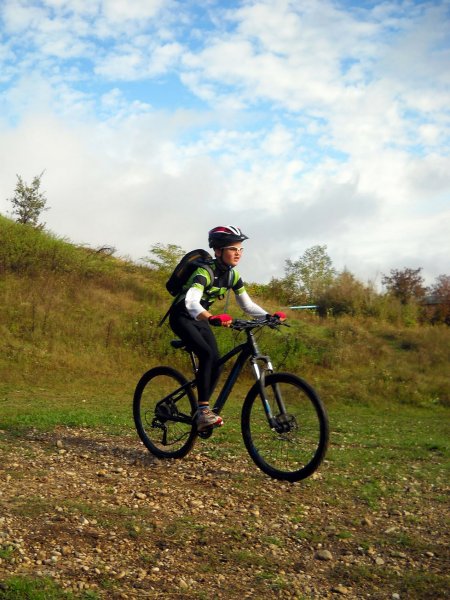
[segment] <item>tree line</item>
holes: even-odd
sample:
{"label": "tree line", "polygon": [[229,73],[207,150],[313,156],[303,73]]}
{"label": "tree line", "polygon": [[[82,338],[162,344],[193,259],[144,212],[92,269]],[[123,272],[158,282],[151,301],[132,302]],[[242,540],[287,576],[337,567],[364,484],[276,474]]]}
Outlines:
{"label": "tree line", "polygon": [[[268,284],[250,284],[254,292],[263,297],[275,297],[287,306],[310,305],[316,306],[321,316],[364,315],[398,320],[402,320],[407,324],[416,322],[443,323],[450,326],[450,275],[440,274],[431,286],[426,287],[421,267],[413,268],[391,269],[389,274],[383,274],[381,282],[386,291],[378,292],[373,284],[364,284],[346,269],[340,272],[334,268],[326,245],[315,245],[308,249],[296,260],[286,259],[285,264],[284,276],[280,278],[272,278]],[[48,209],[45,194],[40,189],[43,172],[28,185],[18,174],[14,196],[9,199],[17,222],[40,229],[45,226],[40,221],[42,213]],[[151,246],[149,257],[145,259],[150,267],[164,274],[171,272],[185,252],[181,247],[175,244],[165,244],[159,243]]]}
{"label": "tree line", "polygon": [[[264,298],[276,298],[286,306],[314,305],[321,316],[360,315],[377,317],[412,324],[416,322],[443,323],[450,325],[450,275],[439,275],[433,285],[426,287],[421,268],[392,269],[389,274],[383,274],[382,278],[383,292],[378,292],[373,284],[365,284],[360,281],[347,269],[339,272],[333,267],[332,260],[328,254],[326,245],[317,245],[308,249],[296,261],[286,259],[283,278],[272,278],[268,284],[249,284],[253,292]],[[150,248],[150,255],[146,260],[150,267],[168,276],[185,252],[179,245],[157,243]]]}

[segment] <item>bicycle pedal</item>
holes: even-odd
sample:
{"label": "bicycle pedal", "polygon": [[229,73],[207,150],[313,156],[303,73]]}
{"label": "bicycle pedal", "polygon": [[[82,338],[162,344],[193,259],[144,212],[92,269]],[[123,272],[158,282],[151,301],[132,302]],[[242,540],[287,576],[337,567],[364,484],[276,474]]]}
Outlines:
{"label": "bicycle pedal", "polygon": [[215,428],[216,427],[210,427],[206,429],[204,429],[202,430],[197,432],[199,437],[203,439],[207,439],[207,438],[211,437],[212,434]]}

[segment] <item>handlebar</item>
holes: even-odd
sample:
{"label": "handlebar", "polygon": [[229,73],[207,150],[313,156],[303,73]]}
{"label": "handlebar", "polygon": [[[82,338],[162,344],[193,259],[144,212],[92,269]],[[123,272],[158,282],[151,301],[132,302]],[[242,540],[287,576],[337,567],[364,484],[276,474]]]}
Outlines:
{"label": "handlebar", "polygon": [[236,319],[231,323],[230,328],[238,331],[243,331],[255,329],[260,327],[267,326],[273,329],[283,325],[284,326],[289,327],[288,323],[283,322],[277,317],[271,315],[267,315],[267,316],[255,319],[249,320],[240,319]]}

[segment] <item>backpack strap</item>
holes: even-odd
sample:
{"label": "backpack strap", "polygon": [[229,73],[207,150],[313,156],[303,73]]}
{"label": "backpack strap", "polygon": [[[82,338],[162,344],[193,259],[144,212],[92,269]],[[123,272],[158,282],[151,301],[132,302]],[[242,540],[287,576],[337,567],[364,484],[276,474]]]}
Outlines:
{"label": "backpack strap", "polygon": [[181,293],[174,298],[167,311],[163,317],[158,324],[158,327],[161,327],[164,323],[168,317],[170,313],[172,307],[177,301],[181,295]]}
{"label": "backpack strap", "polygon": [[228,304],[229,304],[230,292],[235,282],[234,280],[235,278],[235,273],[234,268],[230,269],[228,281],[226,297],[224,308],[224,309],[225,314],[227,312]]}
{"label": "backpack strap", "polygon": [[[183,292],[180,292],[174,299],[170,305],[167,311],[163,317],[158,324],[158,328],[162,326],[168,317],[172,308],[177,302],[181,297]],[[199,263],[199,267],[204,268],[208,273],[210,277],[210,282],[208,287],[211,287],[214,281],[214,272],[210,264],[204,263],[200,264]]]}
{"label": "backpack strap", "polygon": [[207,288],[211,287],[214,282],[214,272],[211,265],[211,264],[205,263],[201,265],[201,268],[203,268],[208,272],[210,279],[209,286],[208,284]]}

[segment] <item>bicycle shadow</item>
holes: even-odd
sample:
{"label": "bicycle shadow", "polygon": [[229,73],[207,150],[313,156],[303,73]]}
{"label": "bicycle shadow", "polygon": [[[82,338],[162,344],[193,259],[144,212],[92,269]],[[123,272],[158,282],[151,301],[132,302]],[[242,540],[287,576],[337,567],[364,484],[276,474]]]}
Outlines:
{"label": "bicycle shadow", "polygon": [[87,458],[94,457],[97,459],[102,458],[119,459],[122,465],[124,461],[130,465],[147,467],[156,467],[163,462],[148,452],[140,441],[129,438],[117,440],[114,436],[108,436],[102,433],[79,432],[75,433],[68,431],[52,431],[54,432],[34,433],[27,435],[28,439],[45,443],[51,446],[53,445],[61,450],[70,451],[76,451],[77,454],[89,454]]}
{"label": "bicycle shadow", "polygon": [[49,448],[77,455],[94,464],[98,465],[104,462],[116,463],[111,467],[130,469],[139,469],[156,472],[165,471],[176,462],[179,466],[181,474],[187,477],[192,477],[193,463],[200,469],[198,476],[207,478],[211,476],[218,481],[222,479],[239,479],[243,477],[241,469],[236,469],[234,458],[231,464],[224,458],[220,458],[220,464],[213,458],[206,455],[186,456],[183,461],[179,461],[168,459],[160,459],[152,455],[140,441],[130,436],[122,438],[100,432],[84,430],[72,430],[62,428],[47,432],[30,432],[27,436],[28,440],[37,442]]}

